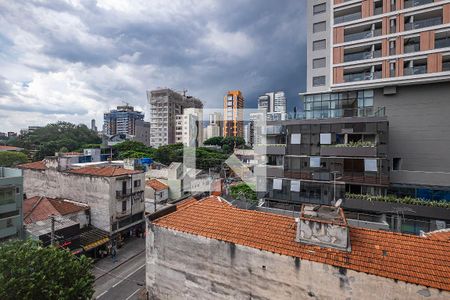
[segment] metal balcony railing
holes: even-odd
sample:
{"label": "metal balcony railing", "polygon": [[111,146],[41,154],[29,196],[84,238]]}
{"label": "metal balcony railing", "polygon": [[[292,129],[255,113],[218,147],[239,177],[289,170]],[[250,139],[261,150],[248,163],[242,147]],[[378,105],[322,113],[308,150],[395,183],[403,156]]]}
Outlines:
{"label": "metal balcony railing", "polygon": [[409,8],[413,7],[427,4],[432,3],[433,3],[433,0],[406,0],[404,3],[404,8]]}
{"label": "metal balcony railing", "polygon": [[367,80],[371,80],[380,79],[381,77],[381,71],[377,71],[373,72],[364,72],[348,74],[344,75],[344,81],[347,82],[363,81]]}
{"label": "metal balcony railing", "polygon": [[363,39],[369,38],[381,35],[381,29],[376,29],[372,31],[367,31],[350,34],[345,35],[344,37],[344,41],[347,42]]}
{"label": "metal balcony railing", "polygon": [[381,57],[381,50],[377,50],[373,51],[370,51],[354,53],[344,55],[344,62],[348,62],[362,60],[371,59]]}
{"label": "metal balcony railing", "polygon": [[436,17],[434,18],[426,19],[412,22],[410,23],[406,23],[405,26],[405,30],[410,30],[423,28],[433,26],[442,24],[442,18],[440,17]]}
{"label": "metal balcony railing", "polygon": [[117,198],[121,198],[129,196],[132,194],[132,190],[131,189],[128,189],[124,190],[116,191],[116,196]]}
{"label": "metal balcony railing", "polygon": [[361,12],[357,12],[355,13],[349,14],[337,17],[334,18],[334,23],[336,24],[353,21],[354,20],[361,19],[362,15]]}
{"label": "metal balcony railing", "polygon": [[427,73],[427,66],[425,65],[419,65],[421,66],[416,66],[412,67],[404,68],[404,76],[417,75],[423,74]]}

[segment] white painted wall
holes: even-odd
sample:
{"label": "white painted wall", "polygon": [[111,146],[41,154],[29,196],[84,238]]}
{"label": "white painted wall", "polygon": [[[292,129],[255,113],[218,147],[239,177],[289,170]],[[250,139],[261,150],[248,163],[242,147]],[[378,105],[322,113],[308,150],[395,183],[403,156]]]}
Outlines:
{"label": "white painted wall", "polygon": [[450,299],[450,293],[390,279],[344,269],[340,269],[329,265],[294,258],[252,248],[171,230],[150,225],[148,229],[146,255],[146,284],[150,299],[291,299],[405,299]]}

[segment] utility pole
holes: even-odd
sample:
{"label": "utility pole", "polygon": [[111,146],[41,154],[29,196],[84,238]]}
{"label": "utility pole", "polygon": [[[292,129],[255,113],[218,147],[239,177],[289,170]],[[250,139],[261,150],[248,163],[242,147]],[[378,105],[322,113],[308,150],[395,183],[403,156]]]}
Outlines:
{"label": "utility pole", "polygon": [[51,245],[54,246],[55,242],[55,219],[54,215],[52,215],[50,216],[51,222]]}

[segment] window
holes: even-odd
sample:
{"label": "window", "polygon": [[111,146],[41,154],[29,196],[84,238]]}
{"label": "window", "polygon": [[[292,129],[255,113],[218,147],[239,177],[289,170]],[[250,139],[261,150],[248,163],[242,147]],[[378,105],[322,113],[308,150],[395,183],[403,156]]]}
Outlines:
{"label": "window", "polygon": [[320,136],[320,144],[323,145],[330,145],[331,143],[331,133],[321,133]]}
{"label": "window", "polygon": [[10,189],[6,189],[4,190],[0,190],[0,205],[7,204],[15,203],[15,197],[14,192],[15,190]]}
{"label": "window", "polygon": [[316,15],[322,13],[326,11],[326,3],[321,3],[323,4],[318,4],[313,6],[313,14]]}
{"label": "window", "polygon": [[393,167],[392,165],[393,170],[401,170],[401,158],[393,158]]}
{"label": "window", "polygon": [[326,40],[324,39],[325,40],[321,40],[313,41],[313,51],[325,49],[326,47]]}
{"label": "window", "polygon": [[320,157],[310,157],[310,167],[313,168],[319,168],[320,166]]}
{"label": "window", "polygon": [[291,192],[300,192],[300,181],[291,180]]}
{"label": "window", "polygon": [[326,65],[326,58],[316,58],[318,59],[313,59],[313,69],[324,68]]}
{"label": "window", "polygon": [[127,201],[122,201],[122,212],[125,212],[127,208]]}
{"label": "window", "polygon": [[276,190],[281,190],[282,188],[282,179],[274,179],[273,182],[273,189]]}
{"label": "window", "polygon": [[141,180],[135,180],[134,183],[134,187],[136,188],[141,186]]}
{"label": "window", "polygon": [[301,144],[301,134],[299,133],[295,133],[297,134],[291,134],[291,144]]}
{"label": "window", "polygon": [[322,32],[326,30],[326,22],[324,21],[322,22],[314,23],[313,26],[313,33],[315,33]]}
{"label": "window", "polygon": [[375,159],[364,159],[364,169],[367,173],[367,171],[372,172],[377,172],[377,160]]}
{"label": "window", "polygon": [[313,77],[313,86],[321,86],[325,85],[325,76],[315,76],[317,77]]}

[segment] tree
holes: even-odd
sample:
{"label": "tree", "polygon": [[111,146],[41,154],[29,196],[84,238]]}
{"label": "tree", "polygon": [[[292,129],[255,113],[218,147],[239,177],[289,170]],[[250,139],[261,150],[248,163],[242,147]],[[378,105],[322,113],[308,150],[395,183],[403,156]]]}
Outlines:
{"label": "tree", "polygon": [[233,198],[247,201],[253,204],[257,202],[257,197],[256,193],[248,184],[244,183],[241,183],[230,187],[230,193]]}
{"label": "tree", "polygon": [[27,241],[18,241],[6,242],[0,245],[0,299],[90,299],[94,292],[93,286],[94,282],[94,277],[91,272],[92,268],[92,260],[84,256],[77,257],[66,250],[53,247],[42,247],[39,242],[29,240]]}
{"label": "tree", "polygon": [[206,140],[205,140],[203,144],[206,145],[215,145],[222,146],[223,144],[223,137],[218,136],[216,137],[212,137]]}
{"label": "tree", "polygon": [[128,140],[115,145],[114,144],[113,148],[116,158],[120,159],[129,158],[139,158],[148,157],[153,158],[155,155],[155,149],[148,147],[142,143],[137,141],[130,141]]}
{"label": "tree", "polygon": [[0,166],[9,167],[15,167],[16,165],[28,162],[28,158],[27,157],[24,153],[20,152],[8,151],[4,151],[0,152]]}
{"label": "tree", "polygon": [[210,138],[205,141],[204,140],[204,145],[216,145],[221,147],[224,152],[231,153],[236,148],[241,148],[245,146],[245,140],[241,137],[235,137],[230,136],[226,137],[214,137]]}

